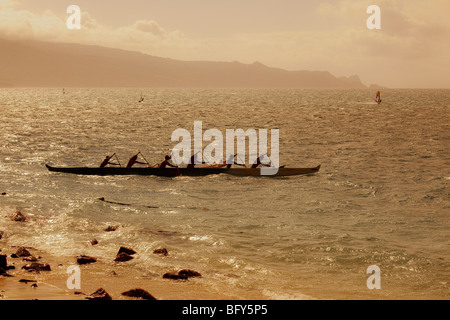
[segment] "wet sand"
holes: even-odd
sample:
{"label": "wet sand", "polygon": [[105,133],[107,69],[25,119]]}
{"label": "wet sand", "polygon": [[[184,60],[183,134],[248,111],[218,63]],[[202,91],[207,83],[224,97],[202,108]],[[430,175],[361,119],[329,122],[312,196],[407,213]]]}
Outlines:
{"label": "wet sand", "polygon": [[36,249],[28,249],[33,256],[42,257],[36,262],[47,263],[51,266],[51,271],[30,272],[21,268],[28,263],[22,257],[10,258],[19,248],[15,247],[5,249],[4,243],[0,253],[7,256],[7,265],[15,268],[7,271],[8,276],[0,276],[0,300],[84,300],[98,289],[102,288],[115,300],[122,300],[139,299],[124,296],[120,293],[133,289],[140,288],[148,292],[158,300],[207,300],[268,299],[256,291],[252,293],[247,290],[240,292],[227,293],[219,287],[213,288],[203,283],[203,277],[190,278],[186,280],[174,280],[162,278],[162,274],[150,273],[143,274],[127,266],[127,262],[119,262],[113,265],[100,261],[84,265],[79,265],[81,273],[81,289],[68,289],[67,280],[71,274],[67,273],[67,267],[77,265],[76,258],[71,259],[55,257]]}
{"label": "wet sand", "polygon": [[[241,289],[237,288],[228,293],[220,283],[213,285],[201,273],[209,270],[197,270],[201,275],[178,280],[163,278],[164,273],[176,274],[179,270],[168,270],[151,272],[152,267],[147,265],[136,267],[136,264],[128,261],[115,261],[119,256],[120,251],[114,256],[103,256],[93,257],[95,262],[91,263],[78,263],[77,256],[58,256],[35,247],[12,245],[7,239],[15,236],[8,231],[8,227],[3,226],[0,232],[0,255],[6,256],[6,270],[0,270],[0,300],[84,300],[99,289],[104,289],[113,300],[141,299],[126,297],[121,293],[134,289],[142,289],[148,292],[157,300],[227,300],[252,299],[263,300],[268,298],[261,294],[259,290]],[[15,224],[23,224],[22,228],[27,228],[28,217],[17,210],[10,215],[6,216],[6,220],[10,220]],[[68,287],[74,284],[73,278],[74,272],[67,269],[74,266],[78,266],[80,271],[80,287]],[[48,265],[51,270],[29,270],[24,267],[33,263]],[[168,251],[162,248],[156,255],[164,259]],[[28,257],[20,256],[19,249],[24,247]],[[131,260],[140,255],[130,248],[132,252],[130,256]],[[86,247],[98,245],[92,242],[86,242]],[[103,231],[115,231],[114,227],[110,230]]]}

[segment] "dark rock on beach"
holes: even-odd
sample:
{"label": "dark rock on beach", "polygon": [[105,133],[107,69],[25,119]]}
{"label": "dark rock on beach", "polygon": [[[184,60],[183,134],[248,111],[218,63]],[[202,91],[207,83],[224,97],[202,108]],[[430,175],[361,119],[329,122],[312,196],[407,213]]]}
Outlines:
{"label": "dark rock on beach", "polygon": [[23,261],[34,262],[38,260],[39,259],[33,256],[26,256],[28,257],[24,257],[23,260]]}
{"label": "dark rock on beach", "polygon": [[130,255],[124,252],[122,252],[118,254],[117,255],[114,261],[117,262],[123,262],[128,261],[134,258]]}
{"label": "dark rock on beach", "polygon": [[167,279],[178,280],[186,280],[188,279],[187,275],[180,275],[176,273],[165,273],[163,276],[163,278]]}
{"label": "dark rock on beach", "polygon": [[27,219],[24,214],[22,214],[20,210],[16,210],[12,216],[11,215],[11,220],[18,222],[23,222],[27,221]]}
{"label": "dark rock on beach", "polygon": [[31,282],[35,283],[36,281],[37,280],[22,279],[21,279],[17,282],[28,284],[30,282]]}
{"label": "dark rock on beach", "polygon": [[108,226],[105,230],[106,232],[110,232],[115,231],[117,230],[119,226]]}
{"label": "dark rock on beach", "polygon": [[2,275],[6,274],[7,266],[7,256],[5,255],[0,255],[0,275]]}
{"label": "dark rock on beach", "polygon": [[98,244],[98,241],[95,239],[94,239],[90,241],[90,244],[93,246]]}
{"label": "dark rock on beach", "polygon": [[77,256],[77,263],[81,265],[86,264],[88,264],[96,262],[97,260],[96,258],[84,255],[79,255],[81,256]]}
{"label": "dark rock on beach", "polygon": [[16,252],[16,256],[19,257],[29,257],[33,255],[28,251],[28,249],[24,247],[20,247]]}
{"label": "dark rock on beach", "polygon": [[136,254],[136,251],[130,248],[125,247],[121,246],[119,250],[114,261],[119,262],[129,261],[129,260],[133,259],[132,255]]}
{"label": "dark rock on beach", "polygon": [[160,249],[156,249],[152,252],[155,254],[160,254],[166,256],[167,256],[168,252],[166,248],[162,248]]}
{"label": "dark rock on beach", "polygon": [[186,275],[188,277],[201,277],[201,275],[200,273],[193,270],[187,269],[183,269],[178,272],[179,275]]}
{"label": "dark rock on beach", "polygon": [[38,260],[38,258],[34,257],[28,250],[26,247],[20,247],[16,252],[16,253],[10,256],[14,258],[23,257],[23,261],[34,262]]}
{"label": "dark rock on beach", "polygon": [[136,254],[136,251],[130,248],[125,247],[121,246],[117,254],[119,255],[121,253],[125,253],[129,255],[132,255]]}
{"label": "dark rock on beach", "polygon": [[0,255],[0,269],[2,269],[6,270],[7,266],[7,256],[5,255]]}
{"label": "dark rock on beach", "polygon": [[28,271],[38,271],[36,272],[43,271],[51,271],[51,269],[50,265],[46,263],[41,263],[33,262],[31,263],[26,265],[21,268],[24,269]]}
{"label": "dark rock on beach", "polygon": [[186,280],[191,277],[201,277],[201,275],[200,273],[193,270],[188,269],[185,269],[181,270],[177,273],[165,273],[163,276],[163,278],[175,280]]}
{"label": "dark rock on beach", "polygon": [[99,289],[90,295],[86,297],[86,299],[93,300],[112,300],[112,297],[102,288]]}
{"label": "dark rock on beach", "polygon": [[142,289],[138,288],[134,289],[132,289],[128,291],[121,293],[121,295],[132,297],[139,298],[147,300],[157,300],[156,298],[146,291]]}
{"label": "dark rock on beach", "polygon": [[7,271],[10,269],[15,269],[15,267],[13,266],[8,266],[7,263],[7,255],[0,255],[0,276],[9,277],[12,275],[7,274]]}

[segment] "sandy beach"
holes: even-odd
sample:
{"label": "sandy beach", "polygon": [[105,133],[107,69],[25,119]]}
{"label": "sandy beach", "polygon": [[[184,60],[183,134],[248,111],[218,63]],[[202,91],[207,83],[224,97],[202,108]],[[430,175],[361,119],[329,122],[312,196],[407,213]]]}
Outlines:
{"label": "sandy beach", "polygon": [[[38,263],[50,265],[51,271],[42,271],[36,272],[23,269],[29,262],[20,257],[16,258],[10,258],[19,249],[15,247],[6,247],[3,241],[1,254],[7,255],[7,263],[9,267],[15,267],[8,270],[6,275],[0,276],[0,300],[84,300],[101,287],[110,295],[113,300],[127,300],[140,298],[127,297],[121,294],[129,290],[139,288],[145,290],[158,300],[222,300],[245,299],[268,299],[255,291],[253,295],[246,290],[241,295],[229,294],[222,290],[208,287],[202,283],[202,277],[190,278],[186,280],[180,280],[164,279],[162,274],[150,273],[141,274],[139,271],[131,269],[126,262],[118,262],[113,266],[109,263],[102,262],[107,256],[94,263],[83,265],[77,264],[75,256],[73,260],[52,256],[35,248],[28,249],[33,256],[39,257]],[[74,265],[79,265],[81,272],[81,289],[68,289],[67,280],[71,274],[67,273],[67,268]],[[171,272],[175,270],[167,270]]]}
{"label": "sandy beach", "polygon": [[[219,286],[213,287],[205,285],[202,281],[203,276],[200,272],[188,269],[181,269],[190,273],[188,276],[179,276],[184,271],[176,270],[168,270],[164,273],[152,272],[151,266],[147,266],[143,269],[130,266],[129,261],[138,257],[139,253],[128,247],[120,247],[116,256],[106,257],[95,257],[79,255],[72,258],[65,256],[57,256],[34,247],[13,245],[6,239],[15,237],[6,230],[0,230],[0,253],[1,257],[0,274],[0,300],[77,300],[92,299],[92,294],[102,288],[112,300],[119,299],[141,299],[141,297],[128,297],[122,293],[134,289],[141,289],[148,293],[156,300],[201,300],[268,299],[256,291],[252,292],[247,289],[239,293],[239,289],[229,294]],[[27,216],[16,210],[13,214],[4,218],[23,228],[30,228],[26,223],[30,220]],[[165,259],[169,252],[164,248],[151,254]],[[86,242],[86,248],[98,245],[98,240]],[[79,269],[78,285],[75,279],[74,267]],[[104,232],[114,232],[118,226],[107,228]]]}

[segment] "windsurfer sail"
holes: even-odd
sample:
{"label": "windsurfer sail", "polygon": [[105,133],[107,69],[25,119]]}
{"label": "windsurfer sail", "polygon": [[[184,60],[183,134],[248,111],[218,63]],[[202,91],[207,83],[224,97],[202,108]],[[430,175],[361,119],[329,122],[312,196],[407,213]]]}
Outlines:
{"label": "windsurfer sail", "polygon": [[379,105],[381,103],[381,99],[380,92],[379,90],[376,95],[376,100],[375,100]]}

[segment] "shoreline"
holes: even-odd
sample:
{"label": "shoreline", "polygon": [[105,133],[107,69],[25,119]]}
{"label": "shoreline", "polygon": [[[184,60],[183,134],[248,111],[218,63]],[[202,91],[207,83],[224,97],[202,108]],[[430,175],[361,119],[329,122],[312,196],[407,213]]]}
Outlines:
{"label": "shoreline", "polygon": [[[149,293],[158,300],[243,300],[247,299],[268,300],[268,298],[256,292],[249,294],[248,288],[237,294],[235,290],[229,293],[212,288],[202,281],[202,277],[189,278],[185,280],[164,279],[160,274],[151,273],[143,274],[127,266],[127,262],[117,262],[114,266],[100,261],[84,265],[77,264],[75,257],[72,262],[68,258],[62,259],[36,249],[28,249],[33,256],[39,256],[38,263],[44,263],[50,265],[51,271],[30,272],[21,268],[30,262],[24,261],[22,257],[11,258],[11,254],[18,250],[13,247],[7,250],[3,249],[0,254],[7,255],[7,265],[15,268],[7,270],[7,276],[0,276],[0,300],[89,300],[86,298],[99,289],[102,288],[111,296],[112,300],[120,300],[141,299],[126,297],[121,293],[133,289],[143,289]],[[68,289],[67,282],[72,273],[67,273],[67,268],[75,265],[80,268],[80,289]]]}
{"label": "shoreline", "polygon": [[[78,260],[78,256],[57,256],[53,253],[34,247],[28,247],[24,244],[9,243],[8,238],[14,237],[14,233],[9,233],[7,226],[3,226],[0,232],[0,254],[6,261],[6,267],[0,264],[0,300],[83,300],[101,288],[107,292],[113,300],[122,300],[137,299],[124,296],[123,292],[135,289],[145,290],[158,300],[266,300],[270,299],[257,289],[241,288],[237,287],[227,291],[221,285],[216,286],[214,282],[208,281],[209,274],[201,274],[208,270],[195,271],[188,269],[182,269],[193,273],[193,276],[177,278],[176,273],[180,271],[170,267],[163,270],[157,266],[153,268],[146,265],[142,269],[139,264],[127,262],[140,255],[131,248],[123,247],[118,248],[117,256],[84,257],[91,258],[93,262],[87,263]],[[13,224],[18,224],[19,228],[26,227],[28,218],[17,210],[14,214],[6,219],[11,219]],[[69,284],[75,284],[74,277],[75,273],[69,270],[75,266],[79,268],[79,288],[69,288]],[[167,253],[165,248],[152,253],[164,260]],[[119,259],[119,255],[123,258],[122,249],[126,251],[124,259]],[[46,268],[30,268],[32,265]],[[91,243],[86,246],[94,246],[98,243]]]}
{"label": "shoreline", "polygon": [[[122,293],[134,289],[140,289],[147,292],[157,300],[239,300],[351,300],[355,299],[372,300],[425,299],[445,299],[445,295],[435,293],[430,296],[424,293],[409,293],[402,290],[388,279],[383,284],[383,290],[377,291],[363,290],[359,287],[352,286],[345,290],[336,288],[324,292],[322,284],[327,281],[332,281],[332,277],[310,279],[303,284],[303,290],[294,295],[281,291],[274,291],[264,286],[264,281],[258,281],[251,284],[241,282],[241,277],[233,272],[219,273],[212,268],[194,264],[194,257],[180,261],[176,254],[162,250],[136,248],[139,252],[135,252],[132,248],[120,246],[116,243],[113,250],[109,249],[105,251],[95,247],[102,246],[103,238],[97,233],[86,235],[86,239],[93,239],[95,235],[101,244],[93,240],[84,242],[84,249],[79,248],[71,253],[59,254],[58,251],[64,251],[63,247],[55,247],[56,250],[40,249],[38,241],[17,240],[16,236],[22,232],[31,231],[35,225],[29,225],[34,216],[23,215],[24,221],[15,220],[19,217],[17,209],[14,215],[3,215],[5,224],[0,224],[0,255],[6,258],[6,269],[4,265],[4,259],[0,259],[0,301],[5,300],[84,300],[101,288],[114,300],[135,300],[140,298],[125,297]],[[76,265],[80,271],[80,288],[70,289],[67,284],[72,274],[68,269]],[[182,270],[190,270],[193,265],[195,269],[192,273],[198,272],[202,275],[176,280],[176,273]],[[31,262],[49,266],[50,271],[42,270],[38,272],[22,269]],[[77,258],[85,253],[92,254],[92,257],[84,256],[86,261],[93,257],[94,263],[78,263]],[[129,250],[131,256],[121,261],[116,261],[122,249]],[[114,230],[122,227],[111,225],[102,232],[121,232]],[[365,285],[367,276],[363,273],[358,276],[358,281]],[[2,268],[7,271],[2,276]],[[314,284],[319,284],[315,290]],[[2,211],[6,214],[9,210]],[[152,254],[152,259],[147,258]]]}

